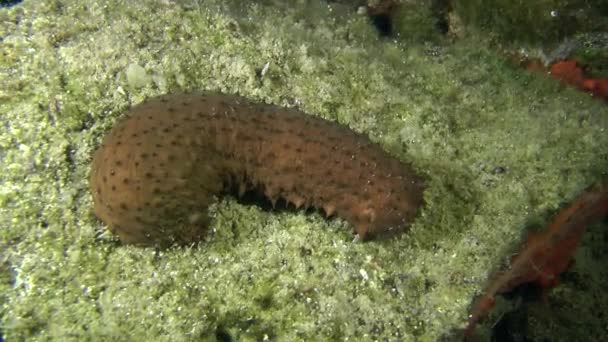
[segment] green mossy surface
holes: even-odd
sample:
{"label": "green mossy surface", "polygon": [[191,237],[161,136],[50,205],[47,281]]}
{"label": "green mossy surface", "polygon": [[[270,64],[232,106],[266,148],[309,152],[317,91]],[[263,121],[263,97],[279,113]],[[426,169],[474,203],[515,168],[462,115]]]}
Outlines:
{"label": "green mossy surface", "polygon": [[608,24],[608,1],[604,0],[591,1],[585,0],[537,0],[533,1],[517,0],[496,0],[489,3],[482,0],[455,0],[450,3],[456,12],[472,30],[479,30],[493,34],[503,41],[538,44],[545,45],[561,43],[563,39],[576,33],[585,32],[604,31]]}
{"label": "green mossy surface", "polygon": [[572,50],[572,58],[578,61],[581,65],[585,66],[585,72],[587,77],[596,78],[608,78],[608,32],[602,32],[600,33],[583,35],[575,40],[578,42],[576,49]]}
{"label": "green mossy surface", "polygon": [[[0,162],[0,330],[6,340],[221,340],[229,336],[236,340],[437,340],[464,326],[469,304],[488,276],[518,244],[529,222],[544,222],[548,214],[608,171],[608,116],[605,104],[548,79],[516,69],[484,46],[484,40],[474,37],[450,45],[439,37],[419,43],[379,39],[367,20],[345,5],[300,0],[290,8],[271,1],[247,6],[238,1],[52,1],[28,1],[9,9],[0,9],[0,121]],[[302,211],[267,212],[258,207],[239,204],[231,197],[222,198],[212,207],[213,225],[208,241],[194,247],[160,251],[119,245],[92,214],[87,180],[91,153],[124,110],[150,96],[181,90],[218,90],[280,105],[298,105],[307,112],[347,124],[377,141],[398,158],[409,161],[427,178],[426,206],[408,234],[384,242],[353,242],[346,223]],[[267,62],[269,66],[263,77],[258,74]]]}

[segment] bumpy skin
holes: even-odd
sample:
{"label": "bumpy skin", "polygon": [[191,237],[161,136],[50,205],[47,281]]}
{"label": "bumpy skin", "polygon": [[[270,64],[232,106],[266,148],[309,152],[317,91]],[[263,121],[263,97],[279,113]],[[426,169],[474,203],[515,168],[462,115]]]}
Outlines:
{"label": "bumpy skin", "polygon": [[252,102],[240,97],[220,94],[176,94],[154,98],[132,108],[105,138],[101,147],[94,153],[90,181],[95,213],[125,243],[162,246],[191,244],[203,238],[208,224],[207,209],[214,196],[236,188],[240,193],[253,189],[260,190],[272,201],[282,198],[296,206],[323,208],[328,216],[335,214],[349,222],[360,237],[367,239],[380,235],[403,231],[415,216],[422,203],[423,183],[410,167],[393,158],[366,137],[356,133],[341,125],[291,109]]}

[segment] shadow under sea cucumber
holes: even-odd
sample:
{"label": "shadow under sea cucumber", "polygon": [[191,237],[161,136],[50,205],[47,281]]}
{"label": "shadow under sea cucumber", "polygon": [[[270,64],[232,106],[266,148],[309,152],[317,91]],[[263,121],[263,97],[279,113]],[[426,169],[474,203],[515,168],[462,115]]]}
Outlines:
{"label": "shadow under sea cucumber", "polygon": [[253,102],[238,96],[211,93],[207,94],[172,94],[153,98],[133,107],[111,130],[93,156],[90,178],[95,213],[123,243],[166,247],[173,244],[186,245],[202,240],[209,223],[207,209],[214,197],[235,189],[240,194],[253,189],[261,191],[273,204],[279,197],[298,207],[314,207],[323,209],[327,216],[335,214],[351,224],[356,234],[365,239],[404,231],[415,217],[423,201],[423,182],[410,166],[394,158],[365,136],[352,131],[345,126],[289,108]]}

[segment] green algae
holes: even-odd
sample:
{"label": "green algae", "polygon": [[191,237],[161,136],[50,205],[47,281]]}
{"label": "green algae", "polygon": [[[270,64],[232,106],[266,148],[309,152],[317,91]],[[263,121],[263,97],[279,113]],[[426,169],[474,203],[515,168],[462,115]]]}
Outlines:
{"label": "green algae", "polygon": [[608,78],[608,66],[605,61],[608,60],[608,33],[604,32],[598,32],[600,33],[584,34],[575,37],[576,46],[574,46],[571,53],[573,58],[578,62],[585,67],[585,74],[590,78]]}
{"label": "green algae", "polygon": [[561,43],[563,39],[577,33],[603,31],[608,23],[608,18],[604,15],[608,9],[608,2],[604,1],[566,0],[541,0],[533,1],[511,0],[497,0],[489,4],[480,0],[456,0],[451,3],[456,13],[469,25],[470,30],[481,30],[496,36],[502,41],[539,44],[552,44]]}
{"label": "green algae", "polygon": [[[292,7],[266,3],[242,7],[239,2],[147,1],[132,4],[116,1],[36,1],[0,11],[2,43],[0,111],[4,129],[0,135],[1,159],[6,171],[0,174],[0,294],[0,330],[6,340],[178,340],[314,340],[345,339],[370,340],[436,340],[463,326],[469,303],[488,275],[515,248],[528,222],[543,222],[550,212],[608,170],[606,106],[576,91],[512,67],[473,38],[450,45],[435,36],[429,41],[379,39],[367,20],[345,5],[301,1]],[[219,90],[281,105],[294,105],[364,132],[399,158],[410,160],[427,179],[426,207],[409,234],[391,240],[367,243],[353,242],[345,223],[301,211],[269,212],[225,198],[212,207],[213,226],[208,241],[194,247],[162,251],[120,246],[92,215],[87,177],[91,151],[124,110],[147,97],[173,91],[198,89]],[[146,82],[129,82],[129,69],[134,64],[146,72]]]}

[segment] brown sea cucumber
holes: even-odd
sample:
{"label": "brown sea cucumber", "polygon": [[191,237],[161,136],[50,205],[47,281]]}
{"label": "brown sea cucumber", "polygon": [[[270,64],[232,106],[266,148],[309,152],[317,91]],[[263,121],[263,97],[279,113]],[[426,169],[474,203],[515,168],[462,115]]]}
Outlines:
{"label": "brown sea cucumber", "polygon": [[125,243],[162,246],[191,244],[203,238],[208,224],[207,209],[214,197],[235,189],[240,194],[249,190],[259,190],[273,202],[280,198],[298,207],[321,207],[328,216],[335,214],[349,222],[360,237],[365,239],[406,230],[422,204],[423,182],[409,166],[392,157],[365,136],[352,131],[345,126],[291,109],[252,102],[242,97],[219,94],[173,94],[151,99],[133,107],[107,135],[93,157],[90,181],[95,213]]}

